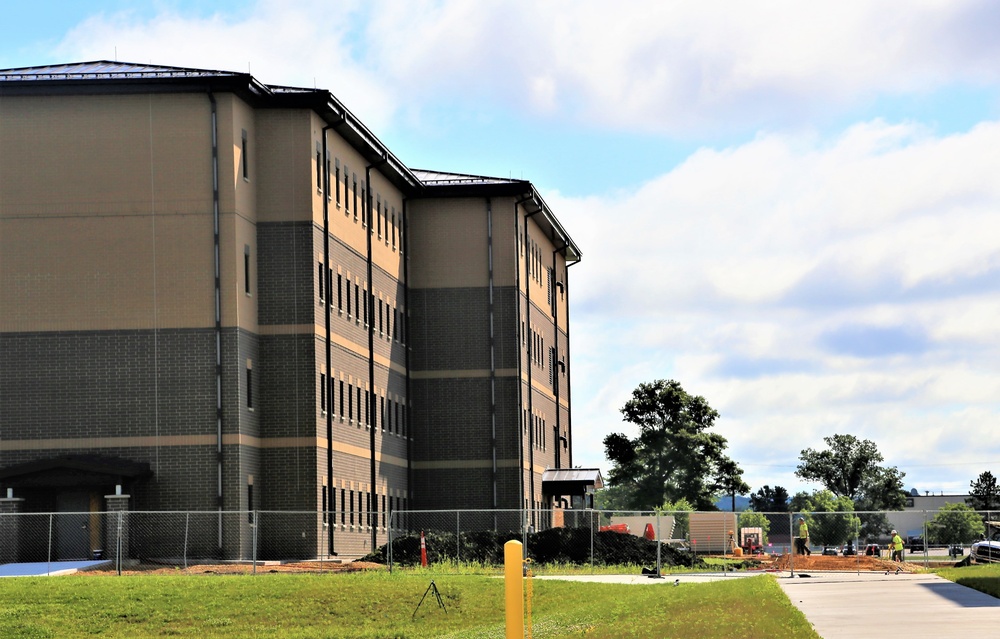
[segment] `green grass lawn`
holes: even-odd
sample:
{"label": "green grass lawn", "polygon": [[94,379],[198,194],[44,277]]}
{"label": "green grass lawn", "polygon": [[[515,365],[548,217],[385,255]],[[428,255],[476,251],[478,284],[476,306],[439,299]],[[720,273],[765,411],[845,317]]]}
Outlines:
{"label": "green grass lawn", "polygon": [[936,574],[955,583],[975,589],[1000,599],[1000,564],[988,564],[986,565],[975,565],[958,568],[951,567],[947,568],[938,568],[931,570]]}
{"label": "green grass lawn", "polygon": [[[309,637],[366,639],[383,638],[504,638],[504,580],[485,576],[438,575],[434,579],[448,612],[442,610],[431,592],[416,610],[431,581],[425,574],[379,572],[332,575],[301,574],[160,576],[14,578],[0,580],[0,638],[151,637]],[[789,601],[772,577],[762,576],[699,584],[622,585],[532,580],[531,607],[535,638],[587,637],[592,639],[640,637],[707,638],[721,637],[810,639],[817,637],[802,614]]]}

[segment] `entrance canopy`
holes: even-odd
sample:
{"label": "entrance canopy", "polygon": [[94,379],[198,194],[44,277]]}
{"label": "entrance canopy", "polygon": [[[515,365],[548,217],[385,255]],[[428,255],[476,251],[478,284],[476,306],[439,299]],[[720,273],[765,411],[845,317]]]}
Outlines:
{"label": "entrance canopy", "polygon": [[603,480],[599,469],[570,468],[572,469],[553,469],[545,470],[542,475],[542,494],[553,496],[581,496],[592,494],[595,490],[603,488]]}
{"label": "entrance canopy", "polygon": [[0,484],[6,487],[21,488],[104,487],[152,475],[149,464],[120,458],[91,455],[68,455],[53,458],[32,461],[0,469]]}

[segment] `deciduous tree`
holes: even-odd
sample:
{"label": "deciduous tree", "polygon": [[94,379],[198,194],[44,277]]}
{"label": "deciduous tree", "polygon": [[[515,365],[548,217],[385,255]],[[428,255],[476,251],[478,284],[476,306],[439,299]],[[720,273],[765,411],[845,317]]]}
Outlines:
{"label": "deciduous tree", "polygon": [[984,533],[985,527],[982,519],[969,505],[957,503],[948,503],[941,507],[938,512],[928,524],[928,534],[931,543],[948,544],[963,544],[970,543]]}
{"label": "deciduous tree", "polygon": [[633,439],[621,433],[611,433],[604,438],[606,458],[614,464],[608,474],[609,484],[628,488],[631,507],[638,510],[653,508],[666,502],[685,498],[698,510],[716,510],[713,497],[718,485],[724,482],[721,472],[730,459],[723,453],[728,443],[723,436],[710,431],[719,415],[702,396],[689,395],[675,380],[659,380],[652,383],[642,383],[633,392],[632,397],[621,410],[626,421],[638,426],[639,434]]}
{"label": "deciduous tree", "polygon": [[776,485],[773,489],[768,485],[765,485],[756,492],[750,495],[750,507],[753,511],[760,512],[787,512],[789,496],[785,488]]}
{"label": "deciduous tree", "polygon": [[819,482],[835,495],[846,497],[867,510],[899,510],[904,507],[906,495],[902,481],[904,474],[895,467],[884,467],[880,465],[884,458],[872,441],[859,439],[852,435],[835,435],[823,438],[829,449],[819,451],[808,448],[802,451],[800,457],[801,461],[795,473],[800,479]]}

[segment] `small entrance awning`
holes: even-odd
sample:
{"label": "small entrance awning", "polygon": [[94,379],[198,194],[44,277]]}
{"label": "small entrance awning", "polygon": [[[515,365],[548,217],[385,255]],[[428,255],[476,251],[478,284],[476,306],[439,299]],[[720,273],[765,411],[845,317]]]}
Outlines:
{"label": "small entrance awning", "polygon": [[152,475],[149,464],[120,458],[91,455],[67,455],[58,457],[32,461],[0,469],[0,484],[6,487],[23,488],[98,487],[105,487]]}
{"label": "small entrance awning", "polygon": [[545,470],[542,475],[542,494],[553,496],[583,496],[603,487],[603,480],[599,469],[569,468],[571,469],[553,469]]}

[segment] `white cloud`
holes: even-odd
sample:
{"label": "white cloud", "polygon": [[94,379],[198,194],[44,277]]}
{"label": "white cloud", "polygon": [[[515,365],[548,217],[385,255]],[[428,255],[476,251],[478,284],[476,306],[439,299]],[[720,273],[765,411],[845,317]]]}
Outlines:
{"label": "white cloud", "polygon": [[[992,177],[1000,167],[1000,123],[986,122],[963,134],[939,137],[914,124],[890,125],[876,121],[853,126],[834,140],[767,133],[732,149],[698,151],[676,169],[629,194],[579,199],[545,195],[584,250],[584,261],[574,268],[573,359],[602,362],[574,375],[574,396],[605,398],[573,413],[577,436],[577,459],[602,463],[601,437],[610,430],[625,430],[617,411],[640,381],[675,377],[691,392],[703,395],[723,414],[719,426],[751,484],[798,485],[792,474],[801,449],[822,446],[822,437],[845,431],[875,441],[889,462],[908,472],[908,485],[950,490],[968,487],[961,474],[983,472],[975,463],[1000,460],[1000,440],[995,435],[1000,409],[1000,344],[995,327],[1000,304],[1000,184]],[[942,451],[956,464],[946,468],[926,464]]]}
{"label": "white cloud", "polygon": [[192,17],[169,11],[145,19],[134,13],[99,14],[86,21],[66,37],[58,49],[70,59],[108,59],[117,54],[125,61],[218,66],[231,70],[251,69],[262,81],[329,88],[378,129],[399,111],[418,112],[429,104],[467,104],[480,101],[562,119],[575,118],[605,128],[661,132],[684,136],[808,122],[888,94],[922,95],[957,84],[979,86],[1000,80],[1000,46],[994,36],[1000,24],[1000,10],[987,0],[896,0],[818,5],[790,0],[754,3],[637,0],[619,8],[596,0],[379,1],[359,2],[261,0],[247,5],[245,12]]}

